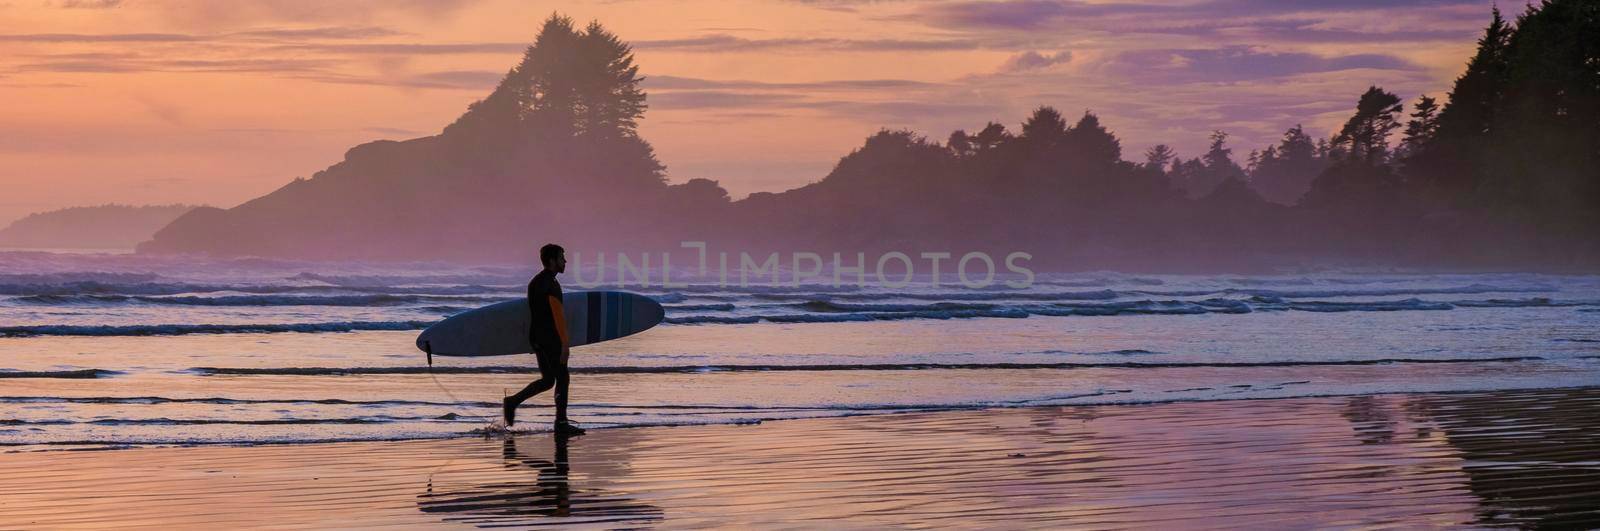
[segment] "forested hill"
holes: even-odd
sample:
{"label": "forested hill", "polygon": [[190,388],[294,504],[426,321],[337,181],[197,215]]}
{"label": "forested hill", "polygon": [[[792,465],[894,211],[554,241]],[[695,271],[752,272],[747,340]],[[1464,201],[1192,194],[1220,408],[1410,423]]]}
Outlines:
{"label": "forested hill", "polygon": [[75,207],[33,214],[16,221],[0,230],[0,247],[48,248],[131,249],[137,244],[150,238],[155,232],[195,207],[187,205],[139,206],[109,204],[89,207]]}
{"label": "forested hill", "polygon": [[529,260],[538,244],[555,240],[589,251],[677,251],[680,241],[706,241],[715,247],[756,252],[1027,251],[1041,268],[1182,271],[1361,265],[1593,271],[1600,265],[1600,46],[1600,8],[1593,0],[1552,0],[1530,8],[1510,22],[1493,11],[1474,57],[1448,94],[1399,96],[1378,87],[1351,96],[1351,116],[1340,130],[1326,138],[1289,126],[1281,142],[1240,155],[1217,130],[1206,153],[1187,159],[1160,145],[1142,154],[1124,154],[1121,140],[1093,112],[1071,117],[1041,106],[1013,130],[994,122],[936,140],[913,132],[885,130],[870,137],[817,183],[781,193],[758,193],[734,203],[716,182],[700,179],[670,186],[650,146],[635,130],[647,102],[628,46],[596,23],[580,29],[559,15],[548,20],[523,58],[493,91],[438,135],[401,142],[381,141],[354,147],[339,164],[233,209],[196,209],[160,231],[140,252],[199,252],[300,257],[474,261]]}

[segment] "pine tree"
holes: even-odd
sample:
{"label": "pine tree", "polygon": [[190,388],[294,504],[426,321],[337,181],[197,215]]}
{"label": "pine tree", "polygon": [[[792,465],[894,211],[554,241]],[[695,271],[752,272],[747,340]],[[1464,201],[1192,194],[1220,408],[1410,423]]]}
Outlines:
{"label": "pine tree", "polygon": [[1250,184],[1267,200],[1284,205],[1294,205],[1310,187],[1311,182],[1326,168],[1327,162],[1323,155],[1328,149],[1325,141],[1314,141],[1304,131],[1301,125],[1287,129],[1277,145],[1267,147],[1251,176]]}
{"label": "pine tree", "polygon": [[1231,157],[1232,149],[1226,147],[1227,133],[1217,130],[1210,135],[1211,143],[1207,151],[1201,158],[1201,164],[1185,183],[1190,197],[1202,197],[1210,194],[1215,187],[1227,180],[1234,179],[1244,182],[1248,178],[1244,171]]}
{"label": "pine tree", "polygon": [[1085,112],[1078,122],[1062,135],[1061,145],[1075,162],[1099,165],[1112,164],[1121,161],[1121,142],[1105,128],[1101,124],[1097,116],[1090,112]]}
{"label": "pine tree", "polygon": [[591,22],[579,39],[578,48],[580,75],[576,81],[577,89],[575,128],[577,134],[605,137],[637,137],[637,121],[646,109],[646,94],[638,87],[643,78],[639,77],[630,46],[606,30],[597,22]]}
{"label": "pine tree", "polygon": [[1404,161],[1409,160],[1412,156],[1425,150],[1436,134],[1438,127],[1437,115],[1438,106],[1434,98],[1423,95],[1413,107],[1412,118],[1406,125],[1402,142],[1396,153],[1396,158]]}
{"label": "pine tree", "polygon": [[1487,147],[1489,133],[1494,129],[1496,109],[1502,100],[1509,68],[1507,57],[1509,43],[1514,31],[1496,7],[1492,12],[1492,19],[1478,42],[1478,47],[1466,70],[1456,81],[1437,117],[1437,127],[1427,148],[1411,153],[1409,174],[1416,179],[1427,195],[1444,204],[1463,205],[1482,179],[1481,155]]}
{"label": "pine tree", "polygon": [[1062,116],[1056,109],[1048,106],[1041,106],[1023,123],[1021,138],[1026,140],[1029,144],[1048,148],[1057,145],[1067,133],[1067,125]]}
{"label": "pine tree", "polygon": [[1167,173],[1169,167],[1177,157],[1175,152],[1167,144],[1158,144],[1146,150],[1144,167]]}
{"label": "pine tree", "polygon": [[1396,116],[1402,109],[1401,99],[1373,85],[1359,99],[1356,113],[1348,120],[1334,139],[1333,145],[1345,148],[1350,160],[1370,165],[1388,163],[1388,138],[1399,125]]}

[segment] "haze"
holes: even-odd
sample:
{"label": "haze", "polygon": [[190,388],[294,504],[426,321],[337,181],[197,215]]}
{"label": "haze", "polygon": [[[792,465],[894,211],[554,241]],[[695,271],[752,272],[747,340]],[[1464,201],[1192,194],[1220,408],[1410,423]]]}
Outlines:
{"label": "haze", "polygon": [[540,2],[476,0],[347,1],[277,0],[219,3],[197,0],[11,0],[0,5],[0,150],[0,224],[40,210],[101,203],[202,203],[229,207],[338,162],[347,148],[371,140],[432,135],[495,85],[549,15],[558,10],[580,21],[597,19],[634,45],[650,100],[639,132],[655,146],[672,183],[701,177],[719,180],[734,196],[793,188],[819,179],[866,136],[881,128],[909,128],[938,138],[955,129],[975,130],[990,120],[1014,121],[1039,105],[1052,105],[1071,115],[1093,109],[1135,153],[1164,142],[1188,158],[1203,152],[1211,129],[1224,128],[1240,150],[1268,145],[1295,122],[1321,137],[1338,128],[1364,87],[1377,83],[1409,100],[1424,93],[1442,96],[1462,70],[1488,14],[1490,1],[1348,2],[1345,8],[1318,3],[1245,0],[1152,3],[1028,2]]}

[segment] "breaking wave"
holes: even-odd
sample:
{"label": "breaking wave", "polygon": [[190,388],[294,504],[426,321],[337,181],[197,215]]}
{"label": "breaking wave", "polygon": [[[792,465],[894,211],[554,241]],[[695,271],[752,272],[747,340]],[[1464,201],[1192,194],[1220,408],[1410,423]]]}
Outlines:
{"label": "breaking wave", "polygon": [[309,332],[347,332],[365,330],[421,330],[437,321],[355,321],[350,322],[297,323],[279,324],[173,324],[105,326],[87,325],[60,325],[0,326],[0,337],[55,336],[159,336],[197,334],[254,333]]}
{"label": "breaking wave", "polygon": [[[1091,369],[1232,368],[1339,366],[1357,366],[1410,364],[1502,363],[1545,360],[1537,356],[1483,358],[1394,358],[1347,360],[1230,362],[1105,362],[1023,363],[896,363],[872,364],[729,364],[650,366],[607,366],[571,367],[570,372],[577,374],[661,374],[721,372],[834,371],[986,370]],[[257,368],[196,367],[189,370],[200,375],[321,376],[416,374],[471,374],[538,373],[537,368],[521,366],[471,367],[279,367]]]}

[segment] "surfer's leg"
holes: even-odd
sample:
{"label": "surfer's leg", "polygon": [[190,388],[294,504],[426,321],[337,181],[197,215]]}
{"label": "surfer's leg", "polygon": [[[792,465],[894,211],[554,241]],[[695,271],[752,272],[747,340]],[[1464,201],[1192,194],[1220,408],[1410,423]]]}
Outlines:
{"label": "surfer's leg", "polygon": [[554,385],[555,391],[554,398],[556,411],[555,424],[567,424],[568,385],[569,379],[567,367],[563,365],[555,371],[555,381]]}
{"label": "surfer's leg", "polygon": [[554,379],[548,376],[544,376],[532,382],[519,392],[503,399],[503,414],[505,422],[508,427],[514,425],[515,409],[528,399],[554,386]]}
{"label": "surfer's leg", "polygon": [[532,382],[519,392],[503,399],[503,416],[508,427],[514,425],[515,409],[526,400],[555,386],[557,373],[553,370],[558,363],[554,360],[548,360],[543,356],[539,356],[539,362],[541,378]]}

